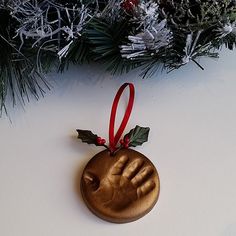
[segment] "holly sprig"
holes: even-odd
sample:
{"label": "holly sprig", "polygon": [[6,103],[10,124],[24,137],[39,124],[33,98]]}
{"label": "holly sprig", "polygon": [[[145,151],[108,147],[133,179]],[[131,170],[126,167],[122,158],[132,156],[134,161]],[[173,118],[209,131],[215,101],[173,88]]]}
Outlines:
{"label": "holly sprig", "polygon": [[76,130],[78,133],[78,139],[79,139],[83,142],[89,144],[95,144],[97,146],[103,146],[108,147],[105,145],[106,141],[106,140],[102,138],[96,134],[95,135],[92,131],[88,130],[84,130],[78,129]]}
{"label": "holly sprig", "polygon": [[130,130],[131,131],[124,136],[124,141],[128,147],[134,147],[139,146],[148,141],[149,131],[150,133],[150,128],[148,127],[141,127],[137,125],[136,126],[136,127]]}
{"label": "holly sprig", "polygon": [[[113,153],[123,148],[126,148],[139,146],[148,141],[149,131],[150,133],[150,128],[148,127],[143,127],[136,125],[136,127],[132,129],[126,134],[124,136],[120,141],[118,146],[115,151],[112,151]],[[97,146],[102,146],[111,151],[110,147],[106,144],[106,140],[89,130],[85,130],[77,129],[78,135],[78,139],[79,139],[83,142],[89,144],[93,144]]]}

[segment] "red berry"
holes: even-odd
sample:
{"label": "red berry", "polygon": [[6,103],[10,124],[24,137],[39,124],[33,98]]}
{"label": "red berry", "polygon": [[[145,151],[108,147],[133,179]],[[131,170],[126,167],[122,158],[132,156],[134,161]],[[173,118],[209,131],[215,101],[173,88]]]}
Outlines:
{"label": "red berry", "polygon": [[121,6],[124,10],[128,12],[132,12],[133,8],[139,4],[139,0],[124,0],[121,4]]}
{"label": "red berry", "polygon": [[96,141],[98,145],[102,145],[101,146],[105,144],[106,142],[106,140],[101,138],[102,137],[97,137]]}
{"label": "red berry", "polygon": [[124,145],[125,148],[128,148],[129,146],[128,142],[127,144],[126,142]]}
{"label": "red berry", "polygon": [[129,137],[127,136],[126,136],[124,141],[126,141],[124,142],[128,144],[130,141]]}
{"label": "red berry", "polygon": [[122,138],[120,141],[121,146],[122,145],[124,144],[124,140]]}
{"label": "red berry", "polygon": [[102,141],[102,138],[101,137],[97,137],[96,141],[98,145],[101,145]]}

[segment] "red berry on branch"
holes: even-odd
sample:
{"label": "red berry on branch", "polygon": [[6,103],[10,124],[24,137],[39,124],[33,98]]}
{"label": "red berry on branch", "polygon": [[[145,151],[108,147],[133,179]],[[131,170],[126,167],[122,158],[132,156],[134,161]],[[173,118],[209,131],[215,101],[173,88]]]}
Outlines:
{"label": "red berry on branch", "polygon": [[124,140],[122,138],[120,141],[121,146],[122,145],[124,144]]}
{"label": "red berry on branch", "polygon": [[127,136],[126,135],[124,142],[128,144],[130,141],[129,137]]}
{"label": "red berry on branch", "polygon": [[133,11],[134,7],[135,7],[139,4],[139,0],[125,0],[121,3],[121,7],[126,11],[129,12],[129,13]]}
{"label": "red berry on branch", "polygon": [[101,145],[103,145],[107,142],[106,141],[105,139],[101,139]]}
{"label": "red berry on branch", "polygon": [[105,140],[100,137],[97,137],[96,141],[98,145],[103,145],[104,143],[103,144],[104,141],[102,140]]}

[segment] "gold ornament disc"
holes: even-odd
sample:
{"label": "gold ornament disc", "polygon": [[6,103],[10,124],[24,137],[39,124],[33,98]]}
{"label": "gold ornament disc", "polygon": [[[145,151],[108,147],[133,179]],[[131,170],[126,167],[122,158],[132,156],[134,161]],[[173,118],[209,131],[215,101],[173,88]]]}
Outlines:
{"label": "gold ornament disc", "polygon": [[86,166],[83,172],[81,180],[81,192],[84,200],[89,209],[96,215],[104,220],[116,223],[125,223],[137,220],[149,212],[154,206],[158,199],[160,188],[160,183],[158,173],[155,167],[149,159],[142,154],[132,149],[121,149],[113,156],[111,156],[109,150],[102,151],[93,157]]}

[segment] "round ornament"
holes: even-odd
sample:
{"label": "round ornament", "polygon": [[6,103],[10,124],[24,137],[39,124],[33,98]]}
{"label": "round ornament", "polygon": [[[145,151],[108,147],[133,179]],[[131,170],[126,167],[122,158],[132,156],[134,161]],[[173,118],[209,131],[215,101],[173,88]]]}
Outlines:
{"label": "round ornament", "polygon": [[132,149],[122,149],[117,152],[115,156],[111,156],[109,150],[102,151],[93,157],[86,166],[82,175],[81,184],[81,190],[83,198],[89,209],[96,215],[105,220],[117,223],[124,223],[136,220],[143,216],[151,210],[157,201],[160,187],[158,174],[156,168],[149,159],[142,154]]}
{"label": "round ornament", "polygon": [[[78,138],[89,144],[94,144],[98,146],[103,146],[107,149],[100,152],[93,157],[88,163],[84,169],[80,183],[80,190],[87,207],[97,216],[107,221],[117,223],[125,223],[137,220],[147,214],[154,206],[157,202],[160,190],[160,183],[158,173],[153,163],[144,155],[130,148],[141,145],[148,140],[149,128],[137,126],[133,129],[121,139],[122,134],[126,126],[132,110],[134,99],[134,85],[126,82],[118,91],[113,103],[110,120],[109,133],[109,146],[106,145],[106,140],[88,130],[78,130]],[[115,117],[119,100],[124,90],[128,85],[130,89],[130,97],[124,117],[116,134],[114,134]]]}

